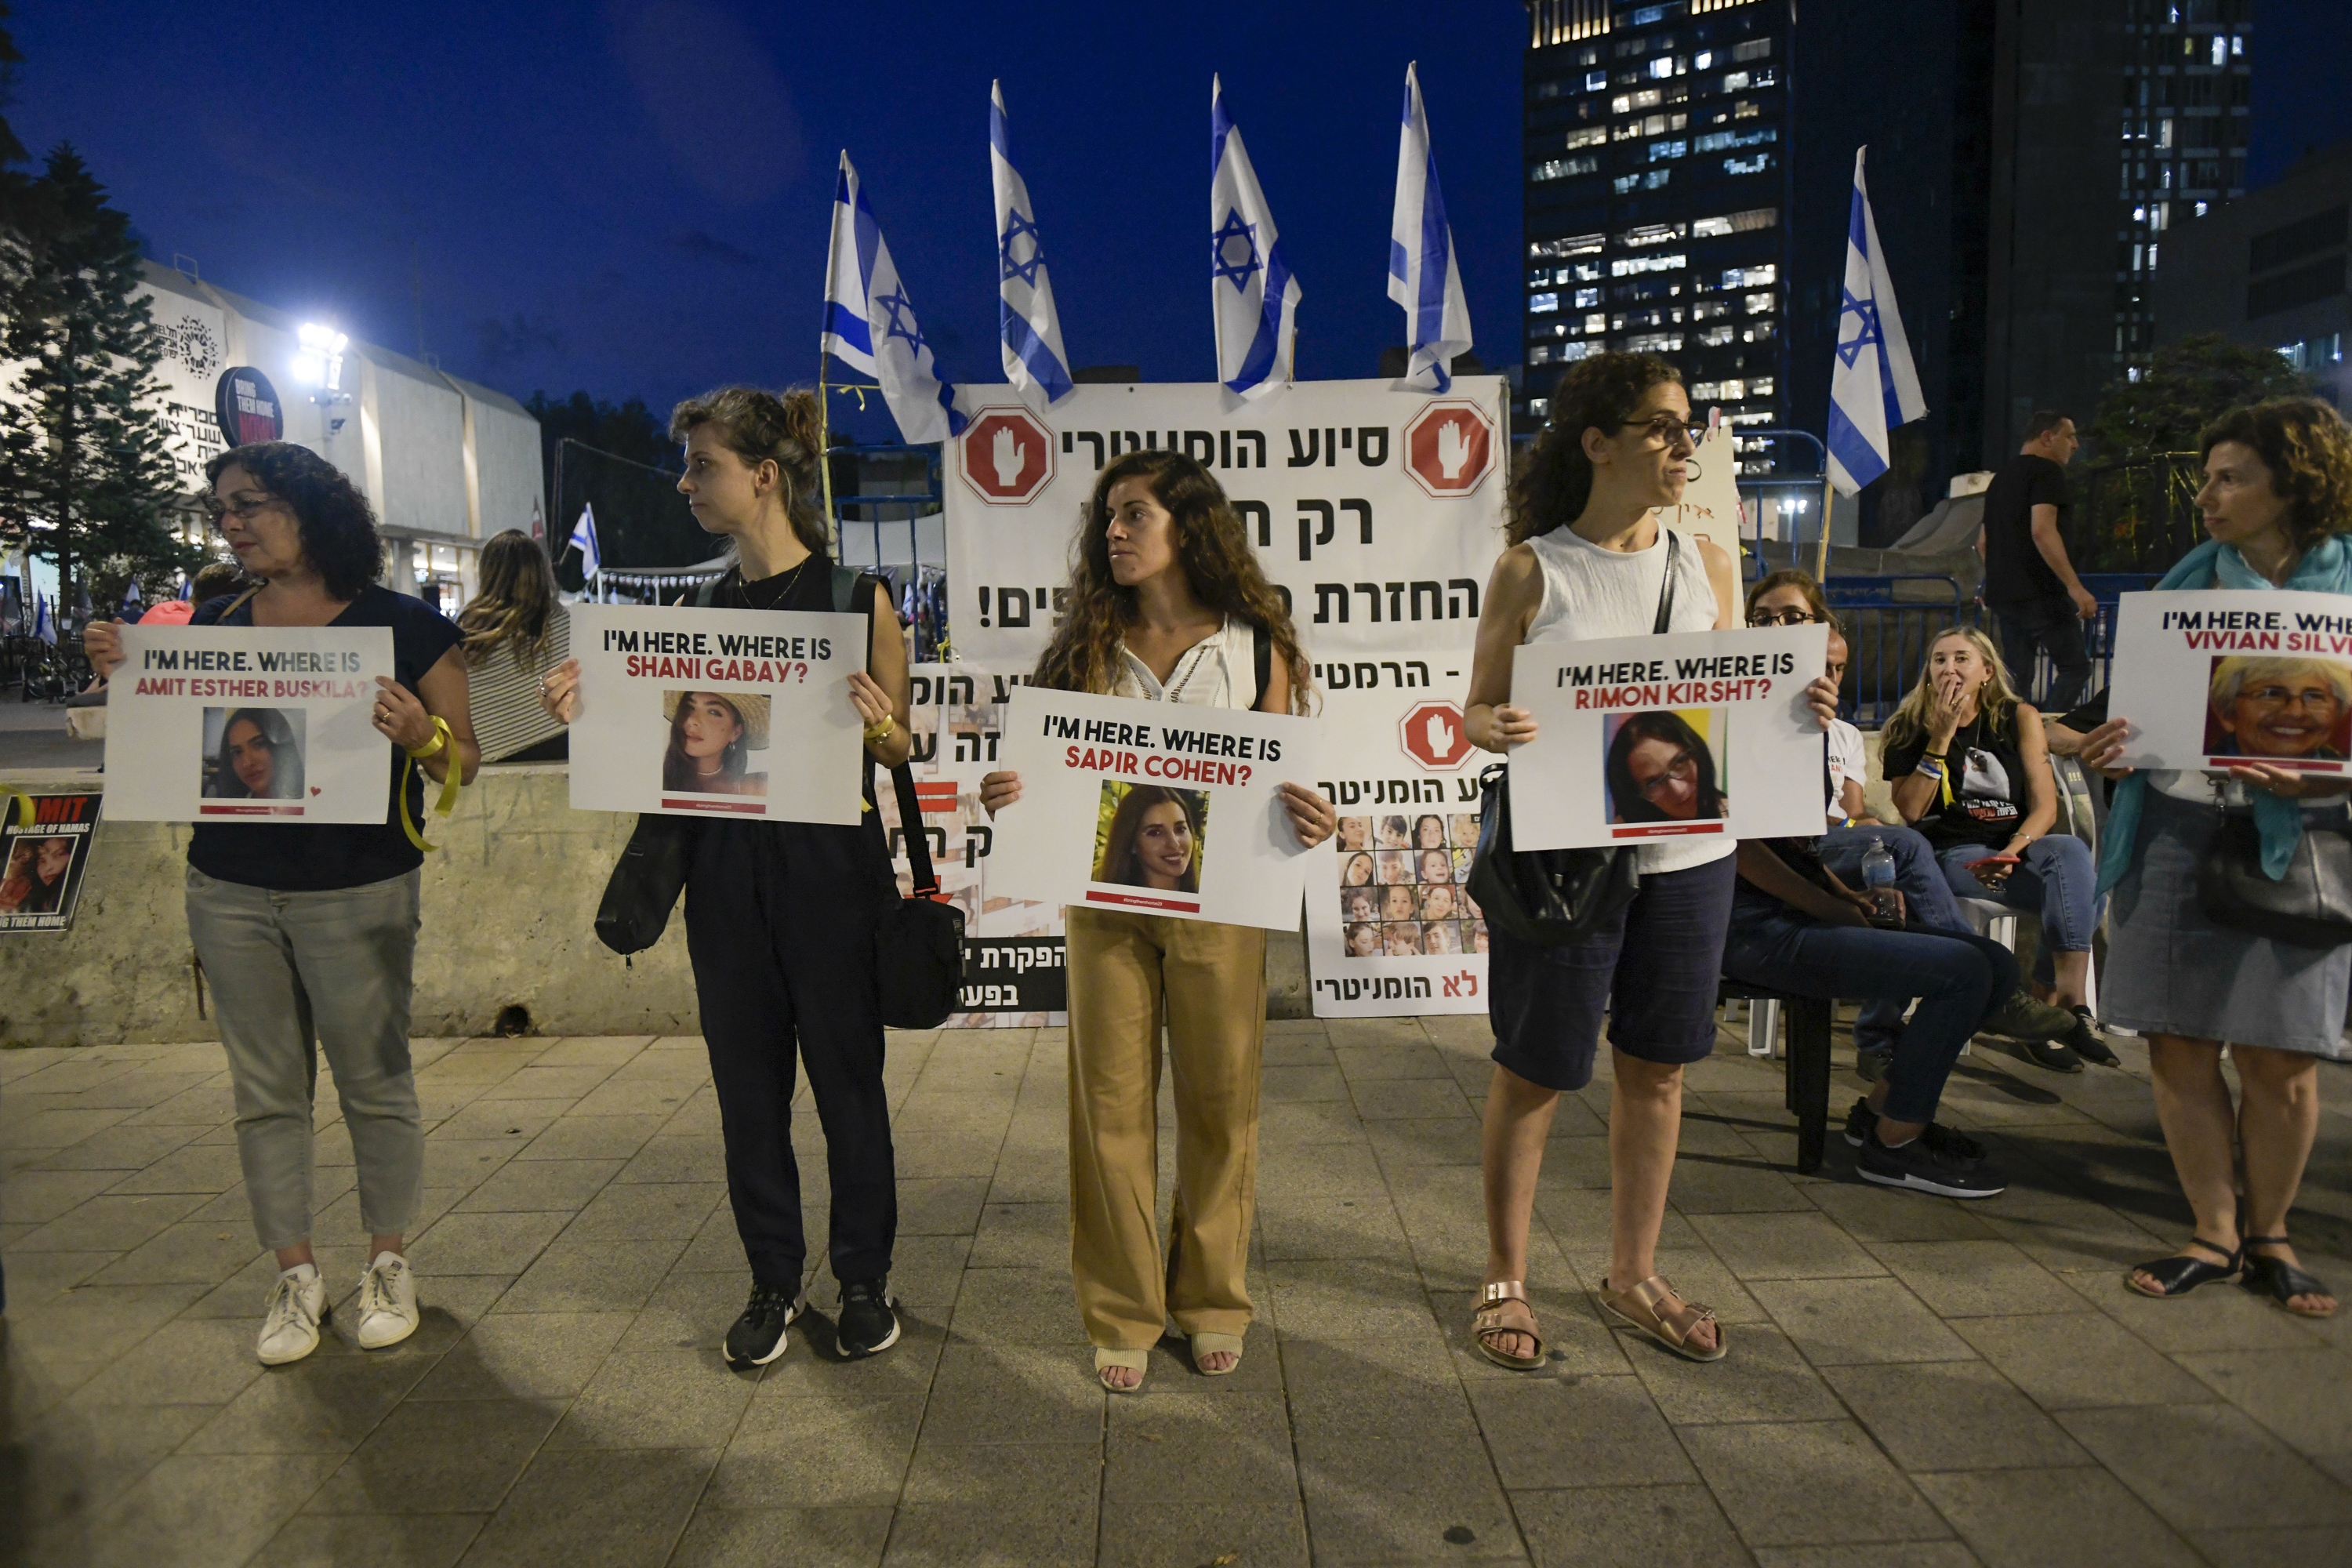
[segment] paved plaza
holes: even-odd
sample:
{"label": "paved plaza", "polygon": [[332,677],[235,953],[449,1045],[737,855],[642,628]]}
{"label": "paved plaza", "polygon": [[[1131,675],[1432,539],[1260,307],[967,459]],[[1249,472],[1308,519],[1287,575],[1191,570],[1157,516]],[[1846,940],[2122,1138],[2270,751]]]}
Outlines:
{"label": "paved plaza", "polygon": [[[724,1195],[718,1115],[698,1038],[534,1038],[418,1042],[430,1144],[425,1226],[412,1243],[425,1321],[408,1343],[370,1355],[332,1334],[309,1362],[269,1372],[251,1353],[272,1265],[254,1252],[216,1046],[0,1050],[0,1237],[10,1290],[0,1382],[0,1563],[65,1565],[913,1564],[1685,1564],[2343,1563],[2352,1561],[2352,1315],[2305,1325],[2228,1286],[2165,1304],[2129,1296],[2121,1270],[2186,1236],[2136,1043],[2120,1041],[2128,1070],[2063,1079],[1980,1047],[1956,1076],[1945,1116],[1980,1133],[2015,1184],[1999,1200],[1966,1205],[1858,1185],[1839,1138],[1818,1178],[1799,1177],[1776,1064],[1750,1059],[1737,1026],[1693,1073],[1661,1267],[1728,1323],[1729,1359],[1696,1366],[1603,1327],[1586,1293],[1606,1267],[1606,1082],[1563,1103],[1542,1177],[1533,1289],[1554,1354],[1541,1373],[1507,1373],[1470,1352],[1465,1330],[1484,1257],[1476,1120],[1488,1073],[1481,1018],[1273,1024],[1267,1048],[1253,1332],[1235,1376],[1201,1378],[1169,1341],[1135,1398],[1097,1390],[1066,1273],[1065,1047],[1058,1030],[904,1034],[890,1043],[903,1221],[895,1277],[907,1337],[879,1359],[838,1363],[823,1317],[764,1373],[730,1373],[717,1349],[749,1286]],[[2308,1265],[2352,1288],[2352,1074],[2325,1068],[2329,1107],[2297,1226]],[[318,1204],[330,1294],[348,1301],[362,1260],[349,1145],[322,1091]],[[798,1118],[813,1237],[824,1236],[822,1142],[812,1113]],[[1857,1091],[1843,1029],[1833,1120]]]}

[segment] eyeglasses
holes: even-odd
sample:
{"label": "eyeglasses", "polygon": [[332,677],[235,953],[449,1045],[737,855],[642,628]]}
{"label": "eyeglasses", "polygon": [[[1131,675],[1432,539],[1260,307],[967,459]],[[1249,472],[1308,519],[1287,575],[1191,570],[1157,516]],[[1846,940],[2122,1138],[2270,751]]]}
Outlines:
{"label": "eyeglasses", "polygon": [[1662,415],[1647,420],[1631,419],[1620,421],[1621,427],[1643,428],[1647,440],[1662,447],[1670,449],[1676,446],[1696,446],[1701,426],[1696,426],[1669,415]]}
{"label": "eyeglasses", "polygon": [[1692,779],[1696,771],[1696,760],[1692,752],[1686,749],[1675,753],[1660,773],[1637,784],[1637,791],[1646,800],[1653,801],[1674,783]]}
{"label": "eyeglasses", "polygon": [[1815,624],[1818,619],[1809,608],[1790,607],[1780,610],[1758,609],[1748,613],[1747,624],[1751,628],[1776,626],[1792,626]]}
{"label": "eyeglasses", "polygon": [[266,495],[256,499],[235,501],[225,505],[213,496],[205,498],[204,507],[209,521],[216,526],[227,516],[233,515],[241,521],[247,521],[263,511],[286,504],[279,497]]}

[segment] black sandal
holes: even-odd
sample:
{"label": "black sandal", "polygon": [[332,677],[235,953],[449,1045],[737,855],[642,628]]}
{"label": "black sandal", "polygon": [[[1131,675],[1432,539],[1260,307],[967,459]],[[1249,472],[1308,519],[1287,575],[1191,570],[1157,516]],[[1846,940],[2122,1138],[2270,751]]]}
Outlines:
{"label": "black sandal", "polygon": [[[2271,1297],[2277,1304],[2295,1316],[2316,1320],[2334,1316],[2332,1308],[2323,1311],[2301,1311],[2289,1305],[2294,1298],[2305,1295],[2334,1295],[2322,1280],[2294,1264],[2275,1257],[2254,1256],[2248,1252],[2241,1284],[2251,1292]],[[2289,1245],[2289,1237],[2247,1237],[2242,1245],[2246,1248],[2263,1245]]]}
{"label": "black sandal", "polygon": [[[2155,1299],[2168,1299],[2182,1295],[2203,1284],[2232,1278],[2241,1272],[2245,1243],[2228,1250],[2201,1237],[2193,1237],[2191,1245],[2204,1246],[2213,1252],[2226,1254],[2227,1263],[2216,1264],[2185,1253],[2139,1265],[2126,1275],[2126,1285],[2136,1292]],[[2132,1275],[2145,1273],[2157,1279],[2159,1289],[2148,1289],[2139,1285]]]}

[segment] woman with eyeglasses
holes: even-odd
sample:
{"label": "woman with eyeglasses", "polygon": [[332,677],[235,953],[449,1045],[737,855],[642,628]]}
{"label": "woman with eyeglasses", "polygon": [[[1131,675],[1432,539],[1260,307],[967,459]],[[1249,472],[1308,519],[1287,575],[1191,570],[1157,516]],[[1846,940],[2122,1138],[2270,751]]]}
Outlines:
{"label": "woman with eyeglasses", "polygon": [[[1683,1067],[1713,1052],[1715,1000],[1734,882],[1734,840],[1713,837],[1673,838],[1638,847],[1641,889],[1626,910],[1591,935],[1555,947],[1534,947],[1491,930],[1489,1012],[1496,1040],[1481,1142],[1489,1250],[1472,1331],[1479,1352],[1507,1369],[1538,1370],[1547,1353],[1528,1294],[1529,1224],[1544,1147],[1559,1096],[1591,1083],[1605,1012],[1612,1047],[1611,1265],[1601,1289],[1608,1315],[1690,1360],[1720,1360],[1727,1346],[1713,1311],[1684,1299],[1657,1270],[1655,1250],[1678,1142]],[[1688,399],[1672,364],[1650,355],[1604,353],[1576,363],[1559,379],[1549,418],[1509,492],[1508,547],[1494,568],[1478,629],[1466,717],[1471,740],[1501,753],[1536,738],[1535,717],[1509,702],[1515,650],[1526,642],[1648,636],[1661,620],[1675,633],[1728,629],[1738,600],[1734,561],[1712,543],[1662,528],[1655,510],[1680,502],[1694,449]],[[1807,694],[1823,719],[1834,713],[1834,689],[1816,680]]]}

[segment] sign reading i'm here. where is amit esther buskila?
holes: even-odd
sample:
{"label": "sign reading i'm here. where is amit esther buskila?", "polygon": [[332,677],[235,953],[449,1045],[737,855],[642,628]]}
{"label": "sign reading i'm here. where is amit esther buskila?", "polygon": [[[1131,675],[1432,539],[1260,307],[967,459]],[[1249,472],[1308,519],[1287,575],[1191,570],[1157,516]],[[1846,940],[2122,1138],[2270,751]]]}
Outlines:
{"label": "sign reading i'm here. where is amit esther buskila?", "polygon": [[2255,590],[2125,594],[2119,599],[2109,712],[2131,724],[2122,764],[2139,769],[2210,770],[2262,765],[2315,774],[2343,774],[2352,762],[2352,621],[2341,595]]}
{"label": "sign reading i'm here. where is amit esther buskila?", "polygon": [[1265,574],[1285,595],[1300,636],[1320,658],[1470,642],[1489,573],[1499,551],[1508,452],[1507,384],[1499,377],[1462,376],[1446,395],[1405,391],[1386,381],[1302,383],[1245,405],[1215,383],[1079,386],[1042,414],[1022,405],[1009,387],[946,446],[945,510],[957,646],[961,656],[996,668],[1033,668],[1056,622],[1073,531],[1102,468],[1125,453],[1155,448],[1181,452],[1201,463],[1227,491]]}
{"label": "sign reading i'm here. where is amit esther buskila?", "polygon": [[120,631],[125,658],[109,683],[105,753],[108,816],[124,821],[288,823],[383,823],[388,819],[390,744],[371,721],[379,678],[394,675],[393,636],[388,628],[260,628],[127,626]]}
{"label": "sign reading i'm here. where is amit esther buskila?", "polygon": [[572,606],[572,650],[581,666],[580,709],[571,730],[571,804],[576,809],[740,817],[854,826],[861,817],[861,717],[850,695],[849,675],[866,667],[866,620],[856,615],[705,608],[580,605]]}

